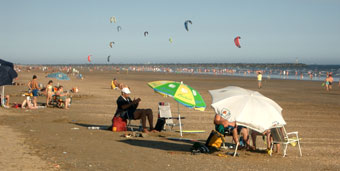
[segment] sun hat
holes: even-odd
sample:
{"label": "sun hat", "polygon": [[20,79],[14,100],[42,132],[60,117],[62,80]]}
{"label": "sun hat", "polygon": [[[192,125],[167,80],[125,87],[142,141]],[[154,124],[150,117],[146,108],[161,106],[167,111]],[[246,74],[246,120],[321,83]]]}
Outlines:
{"label": "sun hat", "polygon": [[126,87],[122,89],[122,92],[126,94],[130,94],[131,93],[129,89],[129,88]]}

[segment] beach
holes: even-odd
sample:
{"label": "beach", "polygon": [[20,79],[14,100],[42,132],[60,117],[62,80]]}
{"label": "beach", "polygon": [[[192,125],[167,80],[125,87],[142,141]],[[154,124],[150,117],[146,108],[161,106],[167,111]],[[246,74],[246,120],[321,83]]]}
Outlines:
{"label": "beach", "polygon": [[[319,81],[311,81],[267,79],[263,79],[263,88],[258,89],[256,77],[233,77],[218,75],[203,75],[149,72],[124,72],[94,70],[82,72],[84,79],[77,79],[72,75],[70,81],[60,81],[54,80],[54,86],[58,83],[64,86],[64,90],[69,90],[73,87],[78,87],[80,92],[73,94],[72,104],[69,110],[50,108],[32,110],[12,108],[8,109],[0,108],[0,170],[147,170],[223,170],[227,169],[248,170],[340,170],[340,133],[340,89],[336,83],[333,86],[333,90],[327,93]],[[208,90],[222,88],[228,86],[238,86],[257,91],[278,103],[283,109],[282,114],[287,124],[286,128],[287,132],[298,131],[301,138],[302,157],[299,157],[298,148],[289,145],[286,158],[282,158],[282,151],[278,154],[271,156],[262,151],[239,151],[240,156],[234,158],[230,156],[221,157],[214,154],[206,154],[192,155],[190,151],[193,142],[167,140],[167,137],[180,137],[178,132],[170,132],[150,133],[145,137],[134,137],[130,138],[122,137],[125,132],[115,132],[104,130],[89,130],[88,126],[109,126],[116,109],[116,99],[120,96],[120,91],[110,89],[111,81],[115,77],[121,83],[128,85],[131,90],[131,98],[142,98],[139,108],[152,108],[154,117],[154,124],[157,124],[158,102],[169,102],[174,117],[178,115],[178,111],[186,118],[182,120],[184,130],[205,130],[205,133],[193,134],[184,134],[183,138],[187,138],[205,142],[210,132],[214,127],[213,120],[215,112],[210,105],[212,100]],[[202,96],[207,106],[205,111],[197,111],[178,104],[175,100],[169,97],[165,98],[152,90],[146,83],[158,80],[167,80],[182,81],[197,90]],[[21,103],[25,98],[21,96],[27,89],[26,83],[36,74],[40,83],[46,84],[50,78],[44,78],[47,74],[39,70],[33,70],[29,72],[20,72],[17,81],[26,84],[22,86],[6,86],[6,93],[11,96],[10,103]],[[45,102],[47,97],[38,97],[38,102]],[[259,147],[265,147],[262,140],[258,137]],[[226,137],[227,142],[231,142],[231,137]],[[133,121],[133,124],[138,125],[140,121]],[[24,158],[16,154],[25,154]]]}

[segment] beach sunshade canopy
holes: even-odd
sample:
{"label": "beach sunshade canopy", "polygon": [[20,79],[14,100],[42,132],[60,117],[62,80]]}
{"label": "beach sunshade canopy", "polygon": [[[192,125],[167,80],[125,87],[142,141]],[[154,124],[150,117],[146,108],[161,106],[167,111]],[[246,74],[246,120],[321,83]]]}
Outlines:
{"label": "beach sunshade canopy", "polygon": [[182,82],[168,81],[155,81],[153,82],[149,82],[148,85],[156,91],[164,96],[168,96],[172,97],[178,102],[183,105],[187,107],[196,109],[197,110],[204,111],[206,107],[206,105],[203,99],[199,93],[191,87],[187,85]]}
{"label": "beach sunshade canopy", "polygon": [[70,79],[67,75],[67,74],[60,72],[56,72],[58,73],[52,73],[47,75],[48,78],[55,78],[59,80],[70,80]]}
{"label": "beach sunshade canopy", "polygon": [[235,121],[239,125],[245,126],[252,129],[262,133],[266,130],[276,127],[281,127],[286,124],[282,116],[282,109],[277,103],[270,99],[264,96],[260,93],[256,91],[249,90],[234,86],[229,86],[221,89],[212,90],[208,90],[212,97],[212,106],[217,114],[221,115],[221,117],[231,122]]}
{"label": "beach sunshade canopy", "polygon": [[7,85],[12,85],[13,79],[17,77],[18,75],[16,71],[15,72],[13,63],[8,62],[1,59],[0,60],[0,86]]}

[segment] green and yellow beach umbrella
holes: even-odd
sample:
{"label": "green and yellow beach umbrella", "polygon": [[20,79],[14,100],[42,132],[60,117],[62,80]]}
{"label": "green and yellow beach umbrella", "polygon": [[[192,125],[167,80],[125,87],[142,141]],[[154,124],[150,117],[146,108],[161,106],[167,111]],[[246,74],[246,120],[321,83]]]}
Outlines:
{"label": "green and yellow beach umbrella", "polygon": [[191,87],[187,85],[182,82],[168,81],[153,81],[155,82],[150,82],[147,84],[157,92],[164,96],[168,96],[173,97],[176,101],[185,106],[190,108],[194,108],[195,110],[204,111],[206,107],[206,105],[201,95],[195,90]]}

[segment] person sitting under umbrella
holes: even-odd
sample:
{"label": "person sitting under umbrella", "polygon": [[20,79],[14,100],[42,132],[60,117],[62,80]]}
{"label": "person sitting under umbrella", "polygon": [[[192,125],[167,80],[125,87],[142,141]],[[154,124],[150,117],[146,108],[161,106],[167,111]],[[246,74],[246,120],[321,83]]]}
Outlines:
{"label": "person sitting under umbrella", "polygon": [[[265,131],[261,133],[260,133],[254,130],[251,130],[251,135],[253,143],[254,148],[256,149],[256,138],[258,135],[265,136],[266,136],[266,143],[267,147],[266,151],[267,151],[269,155],[272,151],[270,151],[271,149],[271,144],[273,140],[271,133],[271,132],[269,129]],[[279,153],[280,149],[280,145],[279,143],[275,143],[275,147],[276,147],[275,153]],[[282,127],[280,130],[282,131]]]}
{"label": "person sitting under umbrella", "polygon": [[214,120],[215,127],[216,131],[217,131],[223,134],[230,133],[232,134],[234,142],[237,144],[240,144],[238,136],[238,134],[242,133],[244,142],[246,143],[245,146],[250,149],[254,149],[255,148],[250,145],[250,142],[247,128],[242,126],[238,126],[236,125],[236,121],[232,122],[229,122],[228,119],[228,115],[226,114],[216,114]]}
{"label": "person sitting under umbrella", "polygon": [[[150,127],[150,131],[155,132],[153,125],[153,113],[151,109],[137,109],[139,102],[140,104],[141,99],[139,98],[133,100],[129,97],[131,92],[129,88],[128,87],[124,87],[121,92],[121,96],[119,96],[116,102],[117,102],[117,109],[115,115],[115,116],[120,115],[123,119],[127,119],[129,118],[137,120],[137,119],[141,119],[142,121],[143,132],[149,133],[147,132],[149,132],[146,127],[146,118],[148,118],[149,123]],[[121,114],[127,114],[125,115],[121,116],[123,115]]]}

